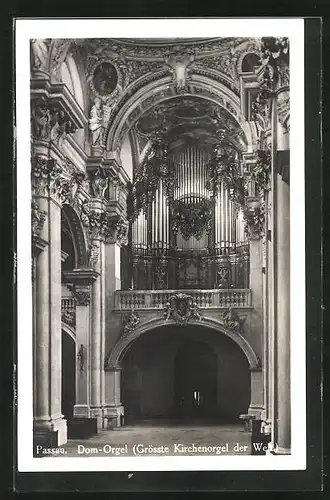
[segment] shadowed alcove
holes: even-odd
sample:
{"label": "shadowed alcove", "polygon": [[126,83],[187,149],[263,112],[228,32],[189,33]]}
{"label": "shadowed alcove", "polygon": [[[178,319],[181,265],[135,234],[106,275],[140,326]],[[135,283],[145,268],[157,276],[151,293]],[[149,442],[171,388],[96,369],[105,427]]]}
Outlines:
{"label": "shadowed alcove", "polygon": [[183,327],[173,325],[158,328],[145,333],[132,343],[126,352],[122,361],[121,390],[121,398],[125,411],[125,420],[127,424],[149,420],[160,419],[169,423],[176,421],[215,419],[225,422],[236,422],[240,414],[247,413],[250,401],[250,375],[248,359],[238,345],[226,336],[209,328],[194,325]]}

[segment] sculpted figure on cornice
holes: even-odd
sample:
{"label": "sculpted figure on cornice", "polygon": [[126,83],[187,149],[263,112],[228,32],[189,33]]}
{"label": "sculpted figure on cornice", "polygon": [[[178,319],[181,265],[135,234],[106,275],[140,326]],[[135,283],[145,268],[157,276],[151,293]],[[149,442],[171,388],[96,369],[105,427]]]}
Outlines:
{"label": "sculpted figure on cornice", "polygon": [[103,118],[104,112],[100,98],[95,98],[94,103],[92,107],[90,112],[89,127],[91,131],[92,143],[93,146],[99,145],[103,146],[104,127],[104,123]]}
{"label": "sculpted figure on cornice", "polygon": [[49,52],[50,40],[48,39],[32,39],[31,42],[31,63],[32,69],[47,71],[48,69],[48,56]]}
{"label": "sculpted figure on cornice", "polygon": [[109,179],[105,176],[104,175],[101,169],[98,169],[92,176],[90,180],[90,185],[91,193],[94,198],[103,198],[108,187],[109,183]]}
{"label": "sculpted figure on cornice", "polygon": [[46,213],[43,209],[42,211],[36,201],[32,201],[31,206],[31,213],[32,229],[32,233],[33,237],[39,236],[43,228],[45,220],[46,220]]}
{"label": "sculpted figure on cornice", "polygon": [[75,133],[76,127],[72,122],[69,117],[64,111],[64,110],[54,105],[50,105],[48,101],[43,97],[39,98],[33,99],[31,103],[31,131],[34,139],[52,141],[57,143],[64,138],[66,134]]}

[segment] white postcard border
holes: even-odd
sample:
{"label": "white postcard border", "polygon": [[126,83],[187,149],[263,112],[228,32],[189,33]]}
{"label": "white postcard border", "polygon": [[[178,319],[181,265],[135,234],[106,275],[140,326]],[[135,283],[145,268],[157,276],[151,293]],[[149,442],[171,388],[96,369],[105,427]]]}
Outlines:
{"label": "white postcard border", "polygon": [[[18,472],[65,471],[125,471],[254,470],[304,470],[306,466],[306,361],[305,343],[306,335],[305,312],[305,210],[304,89],[304,19],[271,19],[267,18],[251,19],[180,19],[151,19],[17,19],[16,24],[16,126],[14,133],[17,140],[17,272],[17,385],[18,403],[17,426]],[[123,457],[33,458],[33,426],[32,321],[31,265],[30,172],[30,38],[148,38],[191,37],[192,33],[195,38],[235,37],[289,36],[290,42],[290,163],[291,279],[291,409],[292,453],[286,456],[201,456]]]}

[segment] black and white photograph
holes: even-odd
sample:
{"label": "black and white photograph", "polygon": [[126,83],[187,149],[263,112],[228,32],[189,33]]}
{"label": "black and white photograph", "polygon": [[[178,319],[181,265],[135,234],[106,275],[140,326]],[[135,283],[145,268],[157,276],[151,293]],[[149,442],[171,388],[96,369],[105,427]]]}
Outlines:
{"label": "black and white photograph", "polygon": [[179,20],[17,21],[16,59],[18,142],[17,168],[18,324],[18,461],[19,471],[166,470],[304,470],[306,463],[304,237],[304,42],[303,19],[251,20]]}

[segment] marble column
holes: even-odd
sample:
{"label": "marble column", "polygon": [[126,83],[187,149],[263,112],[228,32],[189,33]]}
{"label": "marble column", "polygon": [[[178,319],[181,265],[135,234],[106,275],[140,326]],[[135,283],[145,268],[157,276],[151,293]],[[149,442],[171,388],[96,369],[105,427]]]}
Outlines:
{"label": "marble column", "polygon": [[[286,454],[290,453],[291,443],[291,431],[290,386],[291,382],[290,375],[290,188],[288,183],[288,179],[284,181],[286,174],[277,173],[277,178],[277,388],[277,447],[275,451],[280,454]],[[284,169],[288,169],[290,165],[284,165]]]}
{"label": "marble column", "polygon": [[83,417],[87,418],[91,417],[91,413],[90,409],[91,405],[90,382],[91,350],[90,346],[91,330],[91,288],[92,284],[98,277],[97,272],[90,268],[84,269],[76,269],[63,273],[65,282],[71,290],[76,302],[76,339],[77,349],[76,372],[76,400],[74,408],[74,417]]}
{"label": "marble column", "polygon": [[[262,336],[263,316],[262,273],[262,241],[259,235],[250,236],[250,288],[252,292],[253,310],[251,313],[251,327],[247,339],[262,360]],[[251,372],[251,400],[249,408],[249,414],[254,414],[257,418],[261,418],[261,414],[264,409],[263,392],[263,369]]]}
{"label": "marble column", "polygon": [[38,195],[34,199],[39,208],[45,213],[46,219],[40,235],[42,239],[48,243],[36,258],[35,281],[36,311],[35,328],[35,371],[34,375],[35,381],[35,399],[34,434],[36,443],[47,444],[58,446],[67,442],[67,423],[61,412],[62,386],[62,369],[61,365],[62,359],[61,303],[61,206],[58,200],[46,195],[42,196]]}
{"label": "marble column", "polygon": [[[121,289],[121,277],[120,273],[121,265],[121,245],[127,243],[127,232],[128,226],[126,220],[115,217],[109,223],[109,231],[105,247],[106,274],[105,285],[106,309],[107,312],[106,317],[107,342],[106,349],[107,354],[113,348],[118,337],[118,322],[112,311],[115,306],[115,291]],[[120,367],[116,368],[105,366],[104,405],[103,411],[107,421],[111,421],[113,425],[120,426],[122,421],[123,409],[120,398]]]}
{"label": "marble column", "polygon": [[91,302],[91,306],[90,310],[91,318],[90,353],[90,416],[96,418],[98,429],[102,428],[103,423],[102,416],[102,394],[103,360],[104,355],[103,344],[103,335],[104,329],[102,313],[102,309],[104,302],[104,297],[102,284],[104,271],[104,266],[103,262],[104,256],[104,237],[106,226],[106,200],[102,197],[92,199],[89,204],[88,211],[90,230],[90,243],[94,252],[93,269],[97,277],[92,285]]}

